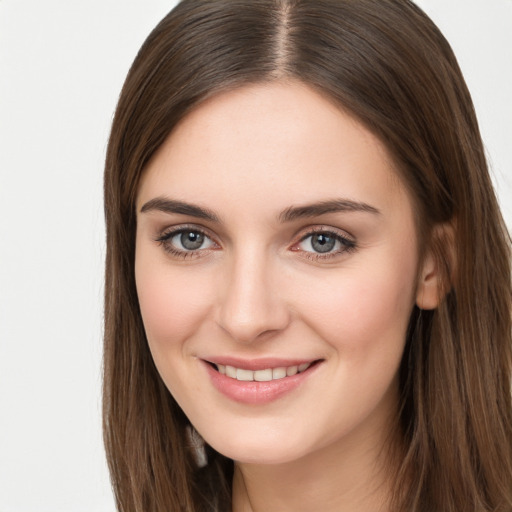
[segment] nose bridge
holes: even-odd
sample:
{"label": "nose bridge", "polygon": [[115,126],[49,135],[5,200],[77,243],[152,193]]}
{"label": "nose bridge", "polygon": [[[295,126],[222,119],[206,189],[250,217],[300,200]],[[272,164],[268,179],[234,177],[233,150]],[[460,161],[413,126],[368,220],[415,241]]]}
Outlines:
{"label": "nose bridge", "polygon": [[259,338],[263,335],[282,330],[287,325],[289,320],[287,306],[277,288],[275,279],[277,271],[275,263],[265,250],[253,243],[233,252],[223,278],[222,292],[219,298],[219,314],[218,323],[235,340],[241,342],[251,342]]}

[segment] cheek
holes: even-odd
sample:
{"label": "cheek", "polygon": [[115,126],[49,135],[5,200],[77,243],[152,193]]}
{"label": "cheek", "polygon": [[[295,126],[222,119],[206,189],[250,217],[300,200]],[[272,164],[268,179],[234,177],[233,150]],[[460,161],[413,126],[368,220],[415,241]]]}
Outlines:
{"label": "cheek", "polygon": [[366,351],[374,348],[378,350],[395,348],[400,351],[404,344],[407,327],[414,302],[414,284],[415,270],[414,259],[394,258],[390,256],[386,265],[383,258],[379,263],[359,265],[342,271],[332,281],[328,288],[323,288],[322,292],[311,293],[316,287],[309,286],[309,293],[303,295],[308,302],[304,304],[303,311],[307,311],[308,322],[337,350],[367,356]]}
{"label": "cheek", "polygon": [[152,350],[161,345],[170,348],[193,336],[195,331],[199,327],[201,319],[205,317],[212,302],[211,291],[212,287],[208,285],[208,275],[197,276],[197,269],[190,270],[196,274],[191,280],[186,268],[177,269],[164,264],[149,261],[141,253],[136,261],[135,270],[138,297],[147,337]]}

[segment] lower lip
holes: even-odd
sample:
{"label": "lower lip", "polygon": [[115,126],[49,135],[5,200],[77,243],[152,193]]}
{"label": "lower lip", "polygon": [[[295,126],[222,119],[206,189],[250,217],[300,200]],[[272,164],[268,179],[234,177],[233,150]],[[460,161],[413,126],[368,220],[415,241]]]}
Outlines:
{"label": "lower lip", "polygon": [[315,371],[319,365],[318,363],[313,365],[303,372],[287,377],[270,381],[263,382],[253,381],[239,381],[222,374],[216,370],[208,363],[204,362],[207,371],[212,382],[216,389],[230,399],[237,402],[248,404],[265,404],[276,400],[293,391],[305,382]]}

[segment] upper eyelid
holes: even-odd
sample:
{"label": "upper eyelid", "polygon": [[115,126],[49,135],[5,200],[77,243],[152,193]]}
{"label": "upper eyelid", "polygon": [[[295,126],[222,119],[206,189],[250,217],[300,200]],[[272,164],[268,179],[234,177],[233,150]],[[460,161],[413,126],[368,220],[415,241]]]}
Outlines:
{"label": "upper eyelid", "polygon": [[181,224],[183,225],[170,226],[166,228],[159,230],[156,237],[157,241],[165,239],[171,238],[172,235],[175,235],[185,231],[194,231],[200,233],[218,243],[216,240],[217,237],[208,229],[204,227],[196,225],[190,224]]}
{"label": "upper eyelid", "polygon": [[[346,230],[332,226],[326,225],[312,225],[302,228],[295,233],[292,238],[291,247],[295,246],[309,237],[315,234],[322,233],[327,233],[356,244],[356,238]],[[219,241],[220,237],[204,226],[192,223],[185,223],[166,227],[158,231],[155,240],[161,242],[169,239],[181,232],[189,230],[198,232],[212,240],[216,245],[223,246]]]}
{"label": "upper eyelid", "polygon": [[308,237],[315,234],[322,233],[328,233],[350,241],[355,243],[356,239],[352,234],[345,230],[331,226],[321,225],[311,226],[310,227],[301,229],[297,234],[298,241],[302,241]]}
{"label": "upper eyelid", "polygon": [[[219,243],[205,229],[196,226],[184,225],[180,225],[176,226],[171,226],[159,231],[157,236],[153,238],[164,250],[175,258],[184,259],[200,257],[212,250],[215,250],[220,247]],[[199,233],[210,240],[214,247],[209,247],[187,250],[176,247],[172,240],[175,236],[185,232],[195,232]]]}

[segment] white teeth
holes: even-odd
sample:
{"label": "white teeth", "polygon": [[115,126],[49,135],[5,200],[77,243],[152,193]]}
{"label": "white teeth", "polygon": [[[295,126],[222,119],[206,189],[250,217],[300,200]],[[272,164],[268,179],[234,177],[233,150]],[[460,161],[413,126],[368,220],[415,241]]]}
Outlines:
{"label": "white teeth", "polygon": [[232,366],[226,365],[216,364],[219,373],[240,381],[253,381],[264,382],[282,379],[288,376],[292,376],[304,371],[311,366],[311,363],[304,363],[298,366],[272,368],[254,371],[250,370],[236,368]]}
{"label": "white teeth", "polygon": [[254,372],[254,380],[262,382],[267,381],[271,381],[273,377],[272,373],[272,369],[267,369],[263,370],[259,370]]}
{"label": "white teeth", "polygon": [[272,376],[273,380],[281,379],[285,377],[286,377],[286,368],[284,367],[279,367],[281,368],[276,368],[272,370]]}
{"label": "white teeth", "polygon": [[236,372],[236,379],[240,381],[253,381],[254,379],[254,372],[250,370],[241,369],[237,369]]}
{"label": "white teeth", "polygon": [[237,377],[237,371],[234,367],[227,365],[226,368],[226,376],[236,379]]}
{"label": "white teeth", "polygon": [[298,373],[298,367],[296,366],[290,366],[292,367],[288,367],[286,372],[287,374],[287,376],[292,376]]}

